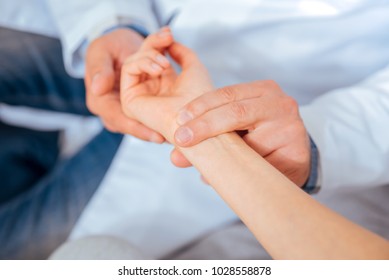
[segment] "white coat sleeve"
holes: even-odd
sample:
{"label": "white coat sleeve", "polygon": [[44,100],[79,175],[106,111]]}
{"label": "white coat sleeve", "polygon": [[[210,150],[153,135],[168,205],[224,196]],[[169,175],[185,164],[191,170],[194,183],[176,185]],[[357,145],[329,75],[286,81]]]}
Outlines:
{"label": "white coat sleeve", "polygon": [[83,76],[84,68],[83,57],[83,53],[87,40],[91,38],[95,34],[101,35],[103,32],[111,27],[121,24],[123,19],[135,24],[142,26],[151,32],[157,29],[157,23],[155,18],[151,0],[56,0],[46,0],[51,13],[52,18],[56,25],[63,48],[65,66],[69,74],[73,76],[79,77]]}
{"label": "white coat sleeve", "polygon": [[308,105],[301,107],[301,114],[307,129],[318,148],[320,156],[321,182],[322,189],[331,188],[343,188],[347,187],[358,188],[375,187],[389,184],[389,67],[354,86],[348,88],[338,89],[322,96]]}

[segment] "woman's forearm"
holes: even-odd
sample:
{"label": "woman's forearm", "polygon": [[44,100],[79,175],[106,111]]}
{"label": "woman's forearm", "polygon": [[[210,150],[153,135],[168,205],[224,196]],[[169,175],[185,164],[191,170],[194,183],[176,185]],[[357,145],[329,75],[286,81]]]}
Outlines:
{"label": "woman's forearm", "polygon": [[382,238],[354,224],[320,204],[302,191],[243,142],[241,138],[234,133],[229,133],[207,140],[191,148],[181,149],[183,153],[203,175],[219,194],[242,219],[262,244],[274,258],[281,259],[368,259],[389,258],[389,243]]}
{"label": "woman's forearm", "polygon": [[[279,259],[375,259],[384,258],[389,259],[389,243],[382,238],[356,225],[318,203],[289,180],[254,151],[235,133],[228,133],[203,141],[196,145],[189,148],[179,148],[186,157],[201,173],[218,193],[246,224],[272,257]],[[175,113],[185,103],[181,102],[165,102],[165,99],[153,98],[152,101],[148,100],[147,104],[137,103],[135,107],[140,108],[138,117],[143,123],[164,135],[168,141],[173,142],[173,135],[178,126],[175,121]],[[152,114],[146,114],[140,109],[150,105]]]}

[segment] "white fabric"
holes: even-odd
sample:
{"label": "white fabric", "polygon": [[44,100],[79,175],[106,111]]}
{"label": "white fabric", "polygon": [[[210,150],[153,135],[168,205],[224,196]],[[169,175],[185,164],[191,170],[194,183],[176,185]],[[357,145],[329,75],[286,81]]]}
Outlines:
{"label": "white fabric", "polygon": [[173,166],[169,161],[170,145],[161,145],[144,142],[130,137],[126,137],[109,171],[97,192],[92,199],[73,232],[71,238],[76,239],[86,236],[101,234],[118,236],[139,247],[142,253],[153,258],[160,258],[178,248],[231,220],[235,219],[235,215],[231,211],[211,188],[201,182],[199,173],[193,168],[183,170]]}
{"label": "white fabric", "polygon": [[63,131],[60,141],[60,156],[63,158],[68,158],[76,153],[95,136],[101,131],[102,127],[100,120],[95,117],[78,116],[64,113],[56,113],[39,109],[17,106],[11,106],[0,103],[0,120],[11,125],[26,127],[31,129],[45,131],[59,130]]}
{"label": "white fabric", "polygon": [[37,33],[42,34],[53,37],[57,37],[57,30],[53,17],[47,4],[47,1],[43,0],[20,0],[16,1],[0,0],[0,26],[5,26],[13,28]]}
{"label": "white fabric", "polygon": [[116,238],[108,236],[91,236],[93,237],[88,237],[74,241],[67,242],[59,247],[49,258],[51,260],[145,260],[147,257],[139,253],[139,251],[126,241]]}
{"label": "white fabric", "polygon": [[[176,38],[196,51],[207,66],[217,86],[260,79],[275,79],[288,94],[296,98],[302,106],[302,116],[312,137],[316,142],[320,152],[323,179],[322,202],[327,203],[326,198],[354,187],[369,188],[389,184],[389,175],[387,171],[389,132],[383,125],[388,118],[386,103],[389,87],[385,79],[387,73],[376,74],[389,64],[389,16],[389,1],[346,0],[340,1],[305,0],[233,1],[220,0],[206,1],[197,0],[177,1],[122,1],[120,12],[145,11],[127,15],[137,22],[147,22],[145,27],[154,25],[153,12],[161,25],[173,18],[171,25]],[[168,161],[168,146],[160,146],[133,140],[127,137],[98,192],[88,206],[73,233],[74,238],[94,233],[106,234],[113,233],[128,239],[140,248],[145,248],[145,254],[158,257],[234,218],[232,214],[210,189],[203,186],[193,170],[181,170],[173,168]],[[72,20],[63,20],[65,13],[55,13],[65,46],[65,58],[70,69],[74,64],[75,51],[82,40],[88,37],[88,29],[92,28],[91,22],[104,22],[100,12],[88,13],[88,24],[82,20],[82,7],[75,13],[64,7],[73,1],[57,1],[55,6],[49,6],[54,10],[70,12],[66,16],[76,15]],[[359,202],[357,191],[347,191],[348,200]],[[374,194],[379,202],[384,195],[385,188],[378,188]],[[372,222],[366,218],[357,221],[364,225]],[[88,1],[77,1],[84,8]],[[110,14],[118,9],[113,8],[106,11]],[[389,218],[379,217],[386,222]],[[370,76],[368,81],[360,82]]]}
{"label": "white fabric", "polygon": [[305,125],[314,138],[315,142],[320,149],[322,165],[322,183],[325,188],[343,188],[348,187],[357,188],[375,187],[388,184],[389,180],[389,138],[388,132],[389,118],[389,67],[376,74],[376,75],[352,87],[335,90],[316,99],[311,105],[301,108],[301,113],[305,121]]}
{"label": "white fabric", "polygon": [[121,23],[121,18],[125,18],[152,31],[156,29],[157,24],[152,12],[151,2],[147,1],[131,0],[68,0],[64,1],[60,0],[20,0],[16,1],[0,0],[0,25],[60,38],[61,40],[64,52],[65,66],[70,75],[77,77],[81,77],[84,70],[82,62],[82,53],[84,44],[91,34],[100,34],[112,26]]}

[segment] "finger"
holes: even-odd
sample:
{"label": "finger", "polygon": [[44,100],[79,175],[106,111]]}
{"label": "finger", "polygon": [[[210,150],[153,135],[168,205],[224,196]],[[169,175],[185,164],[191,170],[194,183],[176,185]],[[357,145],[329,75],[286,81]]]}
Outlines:
{"label": "finger", "polygon": [[169,48],[168,51],[170,55],[183,69],[184,70],[191,67],[195,66],[202,65],[201,62],[195,53],[190,49],[179,43],[174,42]]}
{"label": "finger", "polygon": [[107,50],[101,47],[95,46],[91,46],[88,50],[86,60],[86,75],[85,79],[87,91],[91,94],[96,95],[101,95],[110,92],[114,88],[115,82],[115,76],[114,63],[113,59]]}
{"label": "finger", "polygon": [[115,83],[115,72],[111,69],[104,69],[100,72],[98,72],[93,76],[92,81],[90,87],[90,93],[95,96],[103,95],[104,94],[108,93],[114,89]]}
{"label": "finger", "polygon": [[190,90],[185,93],[181,93],[181,95],[187,95],[192,99],[196,97],[200,94],[209,91],[213,89],[212,81],[205,66],[201,62],[195,53],[190,49],[178,43],[173,43],[171,47],[170,46],[168,50],[171,57],[181,66],[182,70],[182,77],[191,77],[192,83],[196,80],[196,90],[190,91]]}
{"label": "finger", "polygon": [[178,115],[177,122],[180,126],[191,120],[211,110],[227,104],[246,99],[257,98],[261,97],[263,93],[263,88],[259,87],[258,82],[249,83],[241,84],[220,88],[214,91],[208,92],[195,99],[186,105],[183,108]]}
{"label": "finger", "polygon": [[159,76],[162,72],[163,71],[163,67],[162,67],[152,59],[148,57],[146,57],[125,65],[123,69],[123,73],[129,76],[139,76],[143,74],[147,74],[153,77]]}
{"label": "finger", "polygon": [[266,157],[278,150],[289,150],[288,155],[289,159],[299,162],[300,156],[305,156],[309,146],[309,140],[304,126],[302,122],[298,120],[292,122],[285,120],[286,121],[268,122],[263,122],[253,130],[243,137],[244,141],[259,154],[264,157]]}
{"label": "finger", "polygon": [[169,68],[170,64],[165,57],[155,50],[151,50],[146,52],[138,54],[135,58],[130,58],[122,68],[120,86],[120,95],[122,110],[127,117],[133,117],[131,104],[134,98],[142,94],[150,92],[155,92],[152,87],[156,85],[152,80],[142,80],[145,74],[154,77],[160,76],[166,68]]}
{"label": "finger", "polygon": [[171,153],[170,159],[171,157],[171,162],[176,166],[182,168],[186,168],[192,166],[192,165],[180,151],[176,149],[173,149]]}
{"label": "finger", "polygon": [[169,27],[163,27],[156,33],[152,34],[147,37],[142,45],[141,50],[148,50],[153,49],[161,51],[165,49],[171,45],[174,41],[174,40],[173,36]]}
{"label": "finger", "polygon": [[168,68],[170,66],[170,62],[166,57],[166,56],[159,51],[152,49],[149,50],[140,52],[139,52],[127,61],[130,63],[139,60],[143,58],[148,58],[152,60],[159,65],[164,68]]}
{"label": "finger", "polygon": [[170,63],[166,57],[157,51],[153,50],[149,50],[149,51],[141,53],[132,57],[130,57],[122,67],[120,87],[120,92],[124,93],[139,83],[143,74],[147,74],[153,77],[160,76],[164,70],[170,66]]}
{"label": "finger", "polygon": [[289,137],[285,137],[286,133],[282,126],[274,122],[264,122],[255,129],[250,131],[249,133],[243,136],[243,140],[254,150],[263,157],[270,155],[271,153],[287,144]]}
{"label": "finger", "polygon": [[[267,161],[276,168],[293,182],[300,187],[304,185],[308,178],[310,173],[310,153],[296,149],[297,150],[293,151],[288,147],[286,146],[279,149],[268,155],[265,159]],[[290,152],[294,153],[298,152],[297,157]]]}
{"label": "finger", "polygon": [[[170,66],[170,63],[168,59],[162,54],[159,51],[155,50],[149,50],[145,51],[139,52],[131,56],[126,59],[123,65],[124,69],[129,68],[127,69],[131,69],[130,66],[135,65],[135,66],[142,62],[142,61],[147,60],[151,61],[157,64],[162,68],[166,68]],[[139,74],[139,70],[132,72],[128,70],[130,75],[131,74]],[[138,68],[133,68],[136,69]]]}
{"label": "finger", "polygon": [[231,103],[225,105],[209,111],[195,119],[188,122],[185,125],[178,128],[175,133],[175,140],[178,145],[185,147],[194,145],[208,138],[213,137],[228,132],[239,130],[249,130],[254,129],[256,124],[260,121],[261,115],[257,111],[262,109],[260,105],[261,101],[259,97],[255,99],[248,99]]}

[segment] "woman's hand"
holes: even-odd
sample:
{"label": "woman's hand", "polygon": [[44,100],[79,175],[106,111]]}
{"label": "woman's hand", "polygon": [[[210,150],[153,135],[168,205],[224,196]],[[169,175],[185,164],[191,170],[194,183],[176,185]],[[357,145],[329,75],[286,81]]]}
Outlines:
{"label": "woman's hand", "polygon": [[[142,46],[138,52],[128,58],[123,65],[121,76],[120,94],[122,109],[126,116],[137,120],[143,124],[167,137],[168,141],[172,140],[174,131],[177,126],[175,119],[179,109],[190,101],[213,88],[206,69],[192,51],[184,46],[173,41],[173,39],[169,42],[160,38],[157,33],[149,36],[144,42]],[[182,72],[177,75],[164,53],[168,53],[178,65],[182,67]],[[169,28],[164,28],[163,33],[169,32]]]}

